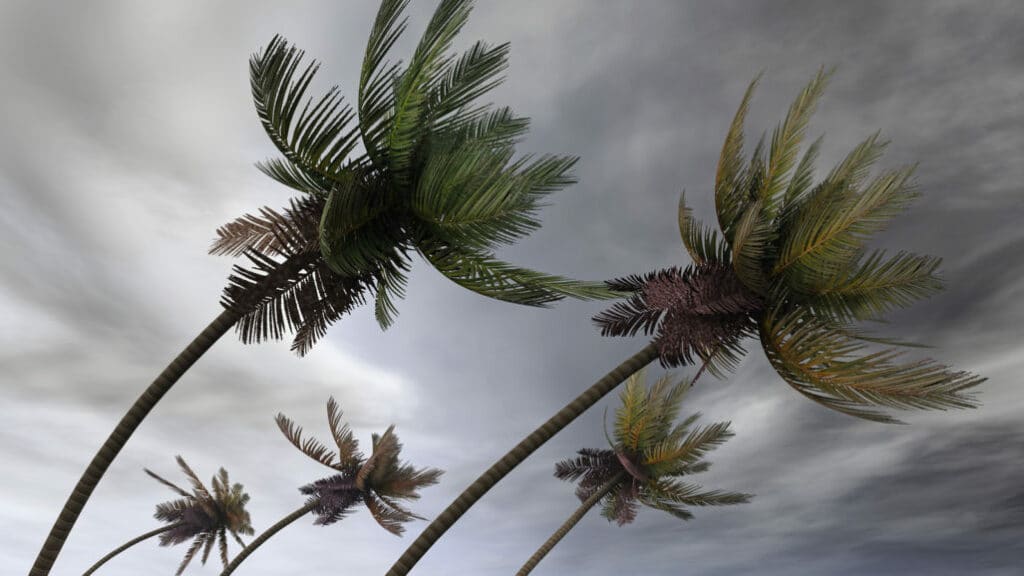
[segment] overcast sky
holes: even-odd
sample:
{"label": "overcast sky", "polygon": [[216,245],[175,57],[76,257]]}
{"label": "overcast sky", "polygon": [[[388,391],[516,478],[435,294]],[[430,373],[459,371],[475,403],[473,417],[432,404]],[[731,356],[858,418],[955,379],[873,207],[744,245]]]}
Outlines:
{"label": "overcast sky", "polygon": [[[507,82],[489,97],[534,121],[521,151],[579,155],[578,184],[553,196],[541,230],[502,255],[518,264],[584,279],[604,279],[689,263],[677,235],[675,206],[684,187],[699,217],[713,220],[711,190],[722,139],[750,79],[766,70],[747,121],[750,140],[781,121],[791,100],[821,65],[839,65],[808,132],[826,135],[817,171],[819,177],[875,129],[892,140],[880,168],[920,161],[917,178],[924,196],[881,237],[878,246],[941,256],[948,290],[894,317],[885,334],[933,344],[935,358],[987,377],[980,410],[902,414],[911,426],[887,426],[853,419],[809,403],[773,373],[755,341],[741,369],[725,382],[704,377],[686,402],[707,421],[731,420],[737,436],[710,456],[714,468],[698,479],[706,486],[755,493],[753,504],[697,511],[690,523],[644,508],[635,523],[620,529],[592,511],[540,565],[535,574],[625,575],[1017,575],[1024,562],[1024,360],[1019,341],[1024,315],[1024,5],[1018,2],[619,2],[588,0],[479,1],[456,46],[460,51],[478,39],[512,44]],[[293,193],[259,173],[252,164],[275,153],[253,112],[247,58],[279,32],[323,63],[314,92],[335,84],[354,102],[359,67],[377,2],[0,2],[0,422],[0,573],[25,574],[75,481],[124,411],[170,360],[221,311],[218,299],[232,260],[205,254],[219,225],[262,206],[284,207]],[[77,575],[105,552],[156,526],[152,506],[175,496],[142,472],[145,466],[174,481],[183,480],[172,458],[179,453],[207,480],[221,465],[253,495],[250,510],[258,532],[303,503],[297,488],[330,472],[291,448],[272,421],[281,410],[318,438],[328,439],[324,404],[333,394],[363,442],[393,422],[411,462],[448,471],[413,508],[431,519],[483,470],[564,404],[645,343],[643,338],[602,339],[590,320],[603,304],[570,302],[542,311],[490,300],[461,289],[418,260],[395,326],[382,333],[367,306],[340,321],[306,358],[295,357],[284,342],[242,346],[232,332],[220,340],[157,406],[109,470],[74,528],[53,574]],[[582,447],[602,448],[601,411],[618,403],[613,394],[552,440],[481,500],[418,564],[416,575],[510,575],[577,506],[573,486],[552,478],[553,464]],[[363,511],[324,529],[303,518],[267,543],[244,564],[238,574],[382,574],[427,523],[413,523],[403,539],[386,533]],[[171,574],[186,550],[143,543],[110,563],[105,575]],[[436,2],[412,0],[409,29],[393,53],[407,61]],[[214,559],[189,574],[218,574]]]}

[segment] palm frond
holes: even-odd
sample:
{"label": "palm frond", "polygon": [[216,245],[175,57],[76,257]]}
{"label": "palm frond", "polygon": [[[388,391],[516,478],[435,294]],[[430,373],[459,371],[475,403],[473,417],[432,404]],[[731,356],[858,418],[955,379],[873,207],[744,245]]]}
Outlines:
{"label": "palm frond", "polygon": [[678,223],[681,239],[694,264],[700,265],[710,263],[717,263],[728,264],[731,260],[731,253],[728,246],[715,229],[706,226],[693,216],[691,208],[685,204],[685,189],[680,196],[678,214]]}
{"label": "palm frond", "polygon": [[817,138],[807,149],[801,159],[786,189],[779,213],[779,222],[776,227],[784,230],[787,217],[792,211],[794,206],[798,206],[811,189],[814,171],[814,163],[818,156],[823,139],[823,135]]}
{"label": "palm frond", "polygon": [[407,281],[406,273],[410,267],[409,262],[403,258],[391,258],[380,263],[375,276],[375,317],[382,330],[389,328],[393,323],[398,312],[395,302],[396,299],[404,298]]}
{"label": "palm frond", "polygon": [[760,198],[765,201],[765,217],[769,220],[775,219],[782,195],[789,187],[788,174],[795,161],[798,149],[805,135],[806,127],[819,99],[836,67],[826,72],[823,66],[792,104],[782,124],[776,127],[772,135],[768,164]]}
{"label": "palm frond", "polygon": [[617,460],[614,451],[606,449],[589,449],[585,448],[578,451],[578,456],[573,459],[563,460],[555,464],[555,478],[566,481],[575,481],[586,473],[602,470],[606,472],[614,472]]}
{"label": "palm frond", "polygon": [[382,0],[373,27],[369,36],[361,70],[358,95],[359,125],[365,149],[375,165],[381,166],[387,164],[384,137],[389,125],[394,102],[393,97],[392,86],[399,73],[401,62],[393,64],[384,64],[384,57],[405,29],[408,18],[399,19],[409,0]]}
{"label": "palm frond", "polygon": [[621,296],[606,288],[603,283],[579,281],[513,266],[497,259],[491,254],[434,242],[419,246],[419,253],[440,272],[458,285],[487,297],[523,305],[542,307],[566,297],[584,300],[615,298]]}
{"label": "palm frond", "polygon": [[884,229],[888,222],[918,196],[918,191],[910,181],[916,165],[883,172],[861,191],[855,186],[881,149],[872,137],[851,154],[836,172],[815,189],[798,207],[782,239],[779,253],[772,270],[773,277],[786,272],[787,281],[795,285],[809,284],[815,276],[835,274],[859,254],[870,235]]}
{"label": "palm frond", "polygon": [[762,320],[761,341],[770,362],[783,379],[803,395],[829,408],[864,419],[891,423],[897,421],[889,416],[866,407],[879,406],[901,409],[932,409],[967,408],[976,406],[976,401],[963,392],[986,380],[966,372],[955,372],[931,360],[903,363],[893,362],[903,352],[892,349],[864,354],[864,345],[837,331],[803,310],[798,309],[783,315],[771,312]]}
{"label": "palm frond", "polygon": [[400,186],[408,185],[411,180],[408,173],[418,138],[424,130],[430,88],[443,76],[448,60],[443,56],[454,38],[467,21],[471,7],[469,0],[442,0],[436,9],[415,51],[407,69],[400,75],[395,90],[393,113],[384,142],[388,152],[388,164],[395,182]]}
{"label": "palm frond", "polygon": [[509,42],[493,47],[482,41],[478,41],[455,62],[445,67],[444,75],[431,87],[427,101],[427,113],[433,130],[442,131],[460,123],[468,107],[473,101],[501,84],[505,78],[498,76],[508,68]]}
{"label": "palm frond", "polygon": [[405,529],[403,524],[413,519],[407,514],[388,505],[382,500],[376,497],[371,493],[364,493],[364,501],[371,515],[378,523],[381,527],[395,535],[400,536],[404,533]]}
{"label": "palm frond", "polygon": [[298,449],[311,458],[326,466],[333,468],[336,457],[334,453],[316,439],[311,437],[304,440],[302,438],[302,429],[283,414],[279,413],[274,420],[283,434],[288,440],[292,444]]}
{"label": "palm frond", "polygon": [[338,468],[357,467],[365,457],[358,451],[358,441],[348,424],[342,422],[343,413],[332,395],[327,402],[328,423],[334,440],[338,448],[337,463]]}
{"label": "palm frond", "polygon": [[[290,179],[298,183],[311,183],[316,185],[299,188],[306,192],[321,193],[330,188],[346,157],[355,147],[359,133],[357,127],[346,131],[347,124],[355,116],[349,106],[343,105],[337,86],[333,87],[315,103],[309,98],[296,119],[296,113],[308,87],[319,66],[314,61],[305,67],[296,79],[295,74],[305,54],[290,45],[280,36],[276,36],[262,53],[254,54],[249,62],[252,91],[257,112],[267,134],[278,149],[293,166]],[[289,175],[271,168],[271,175]]]}
{"label": "palm frond", "polygon": [[886,259],[884,251],[875,250],[865,259],[858,257],[843,272],[821,279],[812,289],[808,304],[821,315],[825,314],[843,321],[875,319],[896,308],[905,308],[917,301],[932,296],[943,289],[942,280],[935,274],[942,259],[900,251],[894,257]]}
{"label": "palm frond", "polygon": [[607,283],[609,288],[622,291],[637,289],[625,302],[619,302],[593,318],[604,336],[633,335],[642,329],[646,333],[656,332],[654,343],[658,346],[660,363],[665,367],[692,364],[695,355],[705,358],[717,353],[719,345],[735,352],[742,337],[753,334],[755,327],[752,317],[762,305],[760,298],[741,283],[729,267],[718,264],[704,264],[683,269],[671,268],[649,273],[644,276],[613,280]]}
{"label": "palm frond", "polygon": [[181,496],[190,497],[191,495],[187,492],[181,488],[167,480],[161,477],[148,469],[144,468],[144,472],[161,483],[170,488]]}
{"label": "palm frond", "polygon": [[676,480],[664,479],[644,486],[642,498],[651,500],[657,503],[671,503],[689,506],[708,506],[731,505],[749,502],[753,495],[719,490],[703,491],[699,485],[681,482]]}
{"label": "palm frond", "polygon": [[750,83],[731,124],[723,145],[716,171],[715,190],[715,203],[719,226],[726,240],[731,243],[733,239],[733,231],[736,219],[742,214],[747,199],[742,188],[741,168],[743,152],[743,128],[751,97],[763,73],[762,71]]}

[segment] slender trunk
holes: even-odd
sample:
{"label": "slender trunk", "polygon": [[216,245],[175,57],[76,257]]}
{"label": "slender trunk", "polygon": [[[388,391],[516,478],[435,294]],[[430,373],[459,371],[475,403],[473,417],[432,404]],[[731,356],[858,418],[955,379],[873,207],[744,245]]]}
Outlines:
{"label": "slender trunk", "polygon": [[316,504],[315,502],[311,502],[298,509],[282,519],[262,533],[241,550],[223,571],[220,576],[228,576],[259,546],[272,536],[285,527],[311,511]]}
{"label": "slender trunk", "polygon": [[153,530],[135,538],[127,542],[123,545],[113,550],[90,567],[87,571],[83,573],[83,576],[88,576],[94,572],[105,563],[111,559],[134,545],[152,537],[163,533],[178,527],[183,523],[176,523]]}
{"label": "slender trunk", "polygon": [[515,576],[527,576],[536,566],[553,548],[579,521],[585,514],[617,485],[627,475],[625,471],[621,471],[603,485],[592,495],[581,504],[578,508],[526,562]]}
{"label": "slender trunk", "polygon": [[312,251],[290,258],[265,276],[257,288],[239,298],[234,304],[228,307],[193,340],[162,372],[134,403],[95,455],[76,485],[55,522],[30,571],[29,576],[48,576],[51,569],[78,517],[96,486],[114,459],[149,412],[177,381],[202,355],[242,317],[261,303],[261,299],[293,281],[296,273],[319,257],[319,252]]}
{"label": "slender trunk", "polygon": [[30,576],[47,576],[85,504],[103,475],[132,434],[155,405],[183,374],[222,336],[231,328],[241,315],[231,308],[223,312],[196,337],[163,371],[146,389],[130,408],[95,455],[78,482],[53,526],[30,572]]}
{"label": "slender trunk", "polygon": [[537,429],[494,464],[457,497],[415,540],[389,570],[386,576],[405,576],[426,552],[470,507],[502,478],[548,440],[624,381],[628,377],[659,357],[655,344],[648,344],[640,351],[615,368]]}

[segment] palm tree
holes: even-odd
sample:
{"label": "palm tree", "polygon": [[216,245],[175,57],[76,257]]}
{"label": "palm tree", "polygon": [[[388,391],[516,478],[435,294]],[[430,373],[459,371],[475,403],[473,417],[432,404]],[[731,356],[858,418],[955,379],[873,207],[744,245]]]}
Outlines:
{"label": "palm tree", "polygon": [[689,520],[693,516],[685,507],[747,503],[752,495],[715,490],[705,492],[697,485],[681,482],[673,479],[706,471],[711,464],[701,459],[705,454],[723,443],[732,436],[727,422],[690,430],[700,414],[693,415],[674,425],[688,382],[682,381],[670,387],[668,374],[660,378],[646,391],[643,386],[644,375],[642,371],[632,375],[620,395],[621,405],[617,410],[614,431],[614,444],[609,437],[610,449],[581,449],[577,458],[556,463],[555,476],[561,480],[580,481],[576,494],[583,503],[531,557],[518,572],[518,576],[529,574],[536,566],[594,505],[603,502],[602,516],[622,526],[635,520],[638,503],[666,512],[682,520]]}
{"label": "palm tree", "polygon": [[[151,409],[212,345],[234,325],[244,343],[281,338],[289,331],[296,333],[292,348],[302,356],[342,315],[364,302],[367,291],[375,296],[375,315],[382,328],[391,325],[397,312],[395,300],[403,296],[410,251],[415,251],[454,283],[486,296],[523,305],[544,306],[567,296],[579,299],[616,297],[603,284],[582,282],[513,266],[494,257],[494,249],[522,238],[541,226],[537,216],[544,196],[574,182],[570,172],[577,158],[562,156],[512,159],[515,143],[527,132],[528,118],[515,116],[510,109],[473,104],[476,99],[498,85],[507,63],[508,43],[492,47],[479,41],[459,58],[444,55],[470,13],[470,0],[442,0],[406,69],[384,63],[384,57],[406,26],[399,18],[408,0],[383,0],[368,42],[359,85],[357,126],[347,130],[352,114],[335,87],[315,102],[304,94],[317,69],[315,61],[298,72],[304,54],[277,37],[249,62],[256,110],[267,134],[283,156],[257,165],[265,174],[304,194],[283,214],[264,208],[262,217],[244,216],[220,228],[212,253],[246,254],[253,268],[236,267],[221,298],[225,310],[183,350],[133,404],[84,471],[38,554],[30,576],[48,574],[80,512],[110,464]],[[366,153],[348,158],[361,140]]]}
{"label": "palm tree", "polygon": [[211,482],[212,494],[203,484],[180,455],[175,458],[192,485],[192,494],[147,469],[146,473],[179,494],[182,498],[157,505],[154,517],[167,525],[149,532],[129,541],[102,558],[86,571],[82,576],[88,576],[109,560],[130,547],[153,536],[160,535],[160,546],[175,545],[191,539],[192,543],[175,575],[179,576],[198,552],[203,549],[202,562],[204,566],[214,545],[218,542],[222,563],[227,567],[227,534],[230,534],[244,549],[245,545],[238,534],[250,535],[254,533],[250,520],[250,516],[245,507],[249,500],[249,495],[243,492],[243,487],[240,483],[230,484],[225,468],[221,468]]}
{"label": "palm tree", "polygon": [[348,425],[342,423],[342,413],[332,396],[327,403],[328,423],[337,449],[336,453],[314,438],[302,439],[302,429],[281,413],[277,415],[276,423],[289,442],[309,457],[334,470],[336,474],[299,488],[301,493],[309,496],[305,504],[266,530],[241,551],[223,571],[222,576],[230,575],[251,553],[268,539],[286,526],[310,512],[317,516],[315,525],[330,525],[344,518],[360,504],[365,504],[371,515],[385,530],[400,536],[404,531],[403,523],[422,518],[407,509],[398,501],[419,499],[419,488],[436,484],[443,471],[436,469],[416,469],[411,464],[399,462],[399,455],[402,447],[391,425],[382,435],[372,434],[372,452],[368,458],[359,452],[358,442]]}
{"label": "palm tree", "polygon": [[810,116],[833,70],[820,70],[792,104],[784,121],[774,130],[766,159],[763,135],[746,167],[742,161],[743,125],[749,101],[760,75],[751,82],[726,137],[716,173],[715,200],[720,232],[697,221],[681,196],[679,211],[679,233],[694,264],[608,281],[608,288],[633,294],[594,318],[604,335],[654,334],[653,340],[562,409],[488,469],[424,530],[388,572],[388,576],[404,576],[438,538],[477,500],[526,457],[636,371],[658,358],[665,368],[701,362],[699,376],[705,369],[720,378],[735,367],[743,354],[742,339],[757,336],[771,364],[787,383],[815,402],[847,414],[874,421],[898,421],[869,407],[932,409],[969,408],[977,403],[966,391],[986,380],[967,372],[955,371],[931,360],[896,362],[902,351],[892,347],[869,353],[868,344],[915,346],[898,340],[874,337],[854,327],[855,321],[884,321],[885,313],[936,293],[943,286],[936,272],[940,259],[902,251],[888,258],[882,250],[867,251],[865,243],[918,194],[909,181],[914,166],[887,171],[865,184],[867,173],[886,145],[874,134],[855,148],[819,184],[812,186],[813,166],[822,138],[812,143],[792,170]]}

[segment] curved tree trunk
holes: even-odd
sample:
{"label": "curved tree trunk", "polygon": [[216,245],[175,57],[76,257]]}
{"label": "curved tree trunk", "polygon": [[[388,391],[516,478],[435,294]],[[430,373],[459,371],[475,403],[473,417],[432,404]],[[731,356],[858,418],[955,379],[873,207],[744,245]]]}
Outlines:
{"label": "curved tree trunk", "polygon": [[46,576],[62,548],[66,538],[91,494],[101,478],[129,438],[156,404],[187,370],[222,336],[235,324],[242,314],[232,309],[223,312],[211,323],[180,353],[146,389],[130,408],[93,458],[73,490],[41,549],[30,572],[30,576]]}
{"label": "curved tree trunk", "polygon": [[417,538],[389,570],[386,576],[405,576],[426,552],[470,507],[502,478],[548,440],[624,381],[628,377],[638,371],[658,357],[658,351],[654,344],[649,343],[637,353],[615,368],[537,429],[494,464],[456,498]]}
{"label": "curved tree trunk", "polygon": [[536,566],[553,548],[579,521],[583,516],[622,480],[626,476],[626,472],[620,472],[603,485],[592,495],[581,504],[578,508],[526,562],[517,573],[516,576],[527,576]]}
{"label": "curved tree trunk", "polygon": [[183,523],[176,523],[153,530],[131,540],[107,554],[89,568],[82,576],[89,576],[105,563],[122,552],[140,542],[178,527]]}
{"label": "curved tree trunk", "polygon": [[316,504],[316,502],[307,504],[288,515],[263,532],[240,551],[237,555],[222,572],[220,576],[228,576],[258,547],[268,539],[285,527],[311,511]]}
{"label": "curved tree trunk", "polygon": [[265,275],[253,289],[242,294],[215,319],[172,361],[135,402],[124,416],[96,454],[79,480],[54,524],[36,559],[28,576],[47,576],[50,571],[81,511],[98,483],[114,459],[143,420],[155,405],[190,367],[222,336],[246,314],[260,305],[266,296],[272,295],[295,280],[295,275],[319,257],[319,251],[309,251],[289,258]]}

